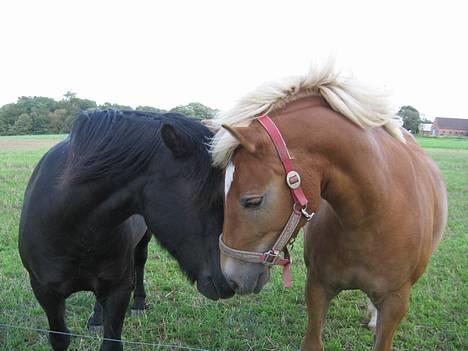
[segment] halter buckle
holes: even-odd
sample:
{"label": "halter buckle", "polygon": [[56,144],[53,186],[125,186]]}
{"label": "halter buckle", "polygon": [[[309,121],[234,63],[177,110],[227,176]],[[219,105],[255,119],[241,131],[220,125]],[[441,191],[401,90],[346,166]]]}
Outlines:
{"label": "halter buckle", "polygon": [[280,256],[280,251],[276,250],[269,250],[263,254],[263,264],[272,265],[274,265]]}

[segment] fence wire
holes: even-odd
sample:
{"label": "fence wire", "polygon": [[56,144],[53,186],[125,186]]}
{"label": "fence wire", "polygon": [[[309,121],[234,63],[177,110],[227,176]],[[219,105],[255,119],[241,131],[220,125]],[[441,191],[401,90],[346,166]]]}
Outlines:
{"label": "fence wire", "polygon": [[9,329],[25,330],[46,334],[50,333],[62,335],[68,335],[74,337],[85,339],[90,339],[102,341],[109,341],[120,342],[124,344],[136,346],[150,346],[154,348],[165,349],[179,350],[196,351],[210,351],[207,349],[193,348],[191,347],[178,345],[168,344],[154,343],[144,342],[125,340],[120,340],[88,335],[83,335],[79,334],[62,332],[54,331],[50,331],[45,329],[28,327],[4,323],[0,323],[0,346],[6,343]]}

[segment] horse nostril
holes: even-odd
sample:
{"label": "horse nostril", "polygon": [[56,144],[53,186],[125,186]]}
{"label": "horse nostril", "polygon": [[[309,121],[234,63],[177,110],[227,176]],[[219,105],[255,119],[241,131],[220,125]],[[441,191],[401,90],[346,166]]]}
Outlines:
{"label": "horse nostril", "polygon": [[238,287],[238,284],[233,280],[229,280],[228,282],[231,288],[236,291]]}

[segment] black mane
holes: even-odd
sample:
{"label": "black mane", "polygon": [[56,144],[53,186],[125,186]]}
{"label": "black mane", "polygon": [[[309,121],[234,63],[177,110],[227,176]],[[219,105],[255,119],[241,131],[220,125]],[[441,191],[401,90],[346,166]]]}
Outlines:
{"label": "black mane", "polygon": [[97,110],[90,112],[81,112],[75,121],[70,134],[70,146],[68,158],[63,180],[67,184],[78,184],[100,179],[105,179],[113,183],[123,183],[134,177],[145,168],[161,149],[163,143],[160,132],[162,125],[167,124],[172,125],[192,148],[192,155],[197,161],[198,166],[188,175],[199,181],[198,195],[210,196],[220,183],[222,177],[216,169],[211,166],[211,158],[209,154],[207,144],[212,136],[211,132],[199,122],[177,113],[154,113],[137,111],[117,110]]}

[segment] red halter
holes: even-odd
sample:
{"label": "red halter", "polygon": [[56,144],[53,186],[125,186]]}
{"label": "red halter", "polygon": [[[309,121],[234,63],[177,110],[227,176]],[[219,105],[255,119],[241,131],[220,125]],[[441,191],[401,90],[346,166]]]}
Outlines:
{"label": "red halter", "polygon": [[[292,158],[289,154],[286,144],[280,132],[274,123],[266,114],[257,119],[259,123],[263,126],[271,138],[286,172],[286,182],[291,192],[294,202],[292,214],[272,248],[268,251],[264,253],[250,251],[236,250],[225,245],[222,239],[222,233],[219,239],[220,250],[225,254],[234,258],[245,261],[255,263],[262,263],[268,265],[279,265],[283,266],[283,282],[285,287],[291,287],[292,283],[290,268],[291,261],[287,247],[303,215],[308,222],[313,217],[314,213],[308,214],[307,209],[308,201],[301,187],[301,179],[299,174],[294,170]],[[283,257],[280,256],[283,251]]]}

